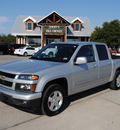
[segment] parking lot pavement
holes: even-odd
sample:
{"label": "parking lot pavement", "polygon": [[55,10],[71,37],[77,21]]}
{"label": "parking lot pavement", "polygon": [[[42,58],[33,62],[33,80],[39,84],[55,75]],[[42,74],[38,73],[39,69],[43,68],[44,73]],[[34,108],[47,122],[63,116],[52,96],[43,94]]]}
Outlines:
{"label": "parking lot pavement", "polygon": [[[20,108],[20,107],[11,106],[7,104],[0,102],[0,128],[1,130],[5,129],[10,130],[22,130],[52,130],[120,130],[120,122],[119,124],[120,118],[120,90],[116,91],[110,90],[108,87],[108,85],[104,85],[78,94],[71,96],[67,98],[67,103],[66,107],[64,111],[58,115],[53,117],[48,117],[40,114],[40,111],[36,110],[36,111],[29,110]],[[0,64],[4,63],[2,62],[6,62],[7,58],[10,62],[11,59],[12,61],[22,59],[26,59],[26,57],[19,57],[13,56],[15,57],[7,56],[9,57],[4,56],[0,56],[0,62],[3,58],[3,60]]]}
{"label": "parking lot pavement", "polygon": [[13,61],[19,60],[28,59],[29,57],[20,56],[10,55],[0,55],[0,64],[7,63]]}

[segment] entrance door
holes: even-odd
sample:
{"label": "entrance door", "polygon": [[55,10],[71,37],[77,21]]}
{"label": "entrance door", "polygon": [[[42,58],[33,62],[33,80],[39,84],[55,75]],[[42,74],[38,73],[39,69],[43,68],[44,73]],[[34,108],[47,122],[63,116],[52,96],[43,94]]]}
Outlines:
{"label": "entrance door", "polygon": [[54,42],[58,43],[56,42],[60,42],[60,39],[49,38],[47,39],[46,40],[46,45],[50,43]]}

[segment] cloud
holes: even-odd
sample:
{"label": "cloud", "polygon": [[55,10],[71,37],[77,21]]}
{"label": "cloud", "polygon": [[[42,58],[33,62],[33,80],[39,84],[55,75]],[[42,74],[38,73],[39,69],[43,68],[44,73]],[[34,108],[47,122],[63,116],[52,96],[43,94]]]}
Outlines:
{"label": "cloud", "polygon": [[9,20],[6,16],[5,16],[0,16],[0,24],[2,24],[10,21]]}
{"label": "cloud", "polygon": [[3,34],[5,30],[6,32],[6,28],[7,29],[5,24],[8,22],[10,22],[10,20],[5,16],[0,16],[0,35],[2,32]]}
{"label": "cloud", "polygon": [[0,30],[5,30],[6,28],[0,25]]}

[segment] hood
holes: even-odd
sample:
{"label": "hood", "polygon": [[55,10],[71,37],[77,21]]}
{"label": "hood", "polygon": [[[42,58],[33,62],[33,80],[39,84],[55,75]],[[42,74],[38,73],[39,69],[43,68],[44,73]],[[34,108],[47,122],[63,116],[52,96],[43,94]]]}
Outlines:
{"label": "hood", "polygon": [[0,71],[8,72],[13,73],[19,74],[22,73],[38,73],[36,72],[40,71],[50,68],[57,66],[61,64],[64,64],[62,63],[53,62],[45,61],[37,60],[30,59],[26,60],[16,61],[8,63],[1,65],[0,66]]}

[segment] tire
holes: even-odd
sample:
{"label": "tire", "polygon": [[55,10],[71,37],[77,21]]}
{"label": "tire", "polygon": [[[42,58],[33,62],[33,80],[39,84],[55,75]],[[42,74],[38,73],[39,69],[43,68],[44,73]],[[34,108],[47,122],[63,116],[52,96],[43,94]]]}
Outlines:
{"label": "tire", "polygon": [[48,57],[51,58],[53,57],[53,52],[49,52]]}
{"label": "tire", "polygon": [[120,71],[116,71],[113,81],[110,83],[110,88],[114,90],[116,90],[120,89]]}
{"label": "tire", "polygon": [[63,109],[65,105],[66,99],[65,91],[63,87],[57,84],[52,84],[54,85],[50,85],[45,91],[43,95],[41,106],[42,113],[49,116],[53,116],[59,114]]}
{"label": "tire", "polygon": [[3,52],[1,50],[0,55],[3,55]]}
{"label": "tire", "polygon": [[26,53],[25,51],[24,56],[28,56],[27,51]]}

